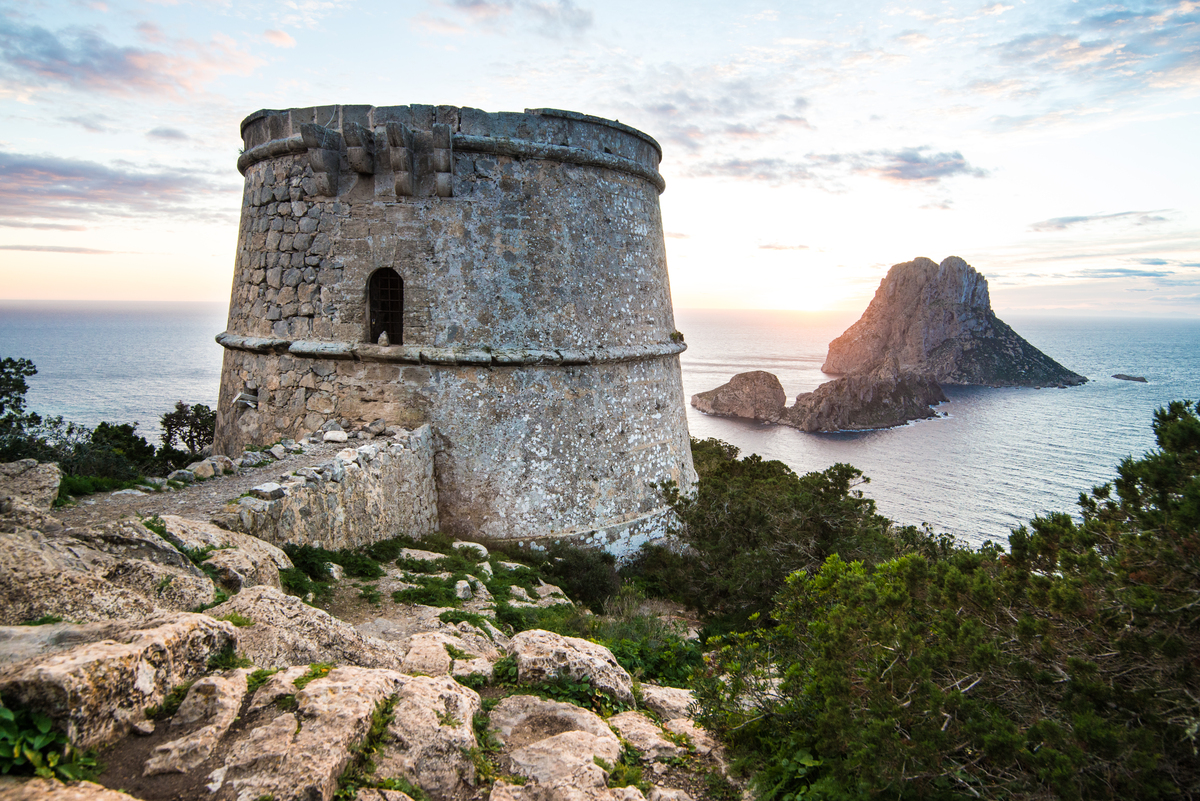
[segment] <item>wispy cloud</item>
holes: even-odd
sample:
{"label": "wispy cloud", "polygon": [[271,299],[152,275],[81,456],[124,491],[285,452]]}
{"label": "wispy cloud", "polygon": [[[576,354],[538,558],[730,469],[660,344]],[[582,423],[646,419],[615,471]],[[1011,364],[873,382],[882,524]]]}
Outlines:
{"label": "wispy cloud", "polygon": [[297,44],[295,39],[290,35],[283,31],[275,29],[270,29],[263,32],[263,38],[269,43],[277,47],[284,48],[294,48]]}
{"label": "wispy cloud", "polygon": [[119,252],[114,251],[77,247],[38,245],[0,245],[0,250],[9,251],[44,252],[89,255],[111,255]]}
{"label": "wispy cloud", "polygon": [[872,174],[889,181],[904,183],[910,182],[935,183],[943,179],[957,176],[986,177],[987,171],[970,165],[959,151],[935,152],[928,146],[891,151],[867,151],[858,156],[859,163],[855,167],[856,172]]}
{"label": "wispy cloud", "polygon": [[865,175],[900,184],[935,185],[946,179],[960,176],[987,177],[987,171],[970,165],[959,151],[935,152],[929,146],[896,150],[875,150],[841,153],[808,154],[802,159],[763,158],[721,160],[699,163],[688,172],[695,177],[713,176],[762,181],[773,184],[802,181],[837,182],[851,175]]}
{"label": "wispy cloud", "polygon": [[146,136],[158,139],[179,141],[189,139],[188,134],[180,129],[160,126],[146,132]]}
{"label": "wispy cloud", "polygon": [[192,215],[206,198],[237,189],[214,184],[210,176],[181,169],[153,172],[103,165],[95,162],[49,156],[0,152],[0,223],[8,227],[28,227],[55,230],[72,230],[82,223],[113,217]]}
{"label": "wispy cloud", "polygon": [[84,116],[80,115],[68,117],[61,117],[60,120],[78,126],[91,133],[105,133],[111,129],[105,124],[113,119],[103,114],[94,114],[89,116]]}
{"label": "wispy cloud", "polygon": [[1072,227],[1103,221],[1120,221],[1131,222],[1136,225],[1144,225],[1167,221],[1161,212],[1139,211],[1126,211],[1117,213],[1059,217],[1032,223],[1029,227],[1031,231],[1039,232],[1062,231]]}
{"label": "wispy cloud", "polygon": [[791,251],[806,250],[810,249],[808,245],[798,244],[766,243],[758,245],[758,248],[763,250],[786,251]]}
{"label": "wispy cloud", "polygon": [[[446,0],[442,1],[434,0],[433,5],[449,11],[467,23],[489,31],[502,32],[506,24],[511,22],[531,24],[537,33],[554,38],[566,35],[580,35],[594,24],[594,12],[577,4],[572,0]],[[464,25],[428,14],[420,14],[412,19],[415,24],[433,32],[455,32],[465,30]]]}
{"label": "wispy cloud", "polygon": [[[57,85],[73,89],[121,95],[136,93],[177,95],[195,92],[205,83],[223,74],[248,72],[261,61],[238,48],[231,38],[219,35],[205,45],[187,40],[172,41],[166,52],[154,49],[114,45],[93,30],[74,28],[55,32],[37,25],[22,25],[9,18],[0,18],[0,81],[23,88]],[[146,39],[148,28],[138,28]]]}

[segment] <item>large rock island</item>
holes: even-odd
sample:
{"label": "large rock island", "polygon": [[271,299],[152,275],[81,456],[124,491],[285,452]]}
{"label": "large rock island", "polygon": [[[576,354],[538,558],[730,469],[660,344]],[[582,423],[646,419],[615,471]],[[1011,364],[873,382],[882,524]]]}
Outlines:
{"label": "large rock island", "polygon": [[1062,366],[1020,337],[991,311],[987,280],[961,258],[949,256],[940,265],[925,257],[892,266],[863,316],[831,344],[822,371],[838,375],[876,372],[889,358],[896,357],[901,371],[925,374],[941,384],[1038,387],[1083,385],[1088,380]]}

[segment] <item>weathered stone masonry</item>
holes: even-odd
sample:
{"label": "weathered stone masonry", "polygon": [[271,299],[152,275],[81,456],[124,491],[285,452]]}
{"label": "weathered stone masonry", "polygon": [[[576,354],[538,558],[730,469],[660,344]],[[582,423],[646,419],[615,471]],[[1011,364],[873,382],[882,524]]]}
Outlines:
{"label": "weathered stone masonry", "polygon": [[[675,340],[659,204],[661,151],[655,140],[623,124],[548,108],[514,114],[417,105],[392,107],[338,106],[258,112],[243,121],[245,191],[228,327],[218,339],[226,349],[216,445],[224,453],[314,431],[328,419],[374,420],[412,428],[428,422],[434,431],[438,516],[445,531],[524,539],[567,535],[606,545],[660,532],[665,514],[655,485],[669,478],[687,486],[694,482],[678,359],[684,346]],[[369,297],[372,277],[383,275],[401,288],[398,306]],[[388,320],[388,344],[377,344],[371,319]]]}

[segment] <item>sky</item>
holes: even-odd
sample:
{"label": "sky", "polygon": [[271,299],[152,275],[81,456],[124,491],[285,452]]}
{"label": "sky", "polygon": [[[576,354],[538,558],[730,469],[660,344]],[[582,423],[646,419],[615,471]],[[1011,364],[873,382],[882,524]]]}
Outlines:
{"label": "sky", "polygon": [[236,167],[240,120],[256,110],[340,103],[459,105],[500,112],[552,106],[617,119],[653,135],[663,146],[663,216],[674,303],[681,308],[863,309],[890,265],[918,257],[961,256],[987,277],[997,313],[1200,317],[1200,1],[1174,0],[1116,3],[1087,0],[749,2],[585,0],[98,0],[0,3],[0,297],[4,299],[229,300],[242,186]]}

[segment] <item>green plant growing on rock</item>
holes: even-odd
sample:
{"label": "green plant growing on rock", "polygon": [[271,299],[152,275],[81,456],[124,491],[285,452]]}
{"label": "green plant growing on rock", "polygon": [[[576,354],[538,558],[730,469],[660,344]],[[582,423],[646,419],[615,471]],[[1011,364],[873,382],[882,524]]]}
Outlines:
{"label": "green plant growing on rock", "polygon": [[71,745],[65,733],[56,729],[52,719],[42,712],[0,705],[0,774],[32,774],[42,778],[78,781],[89,777],[96,767],[95,759],[89,754],[80,751]]}

